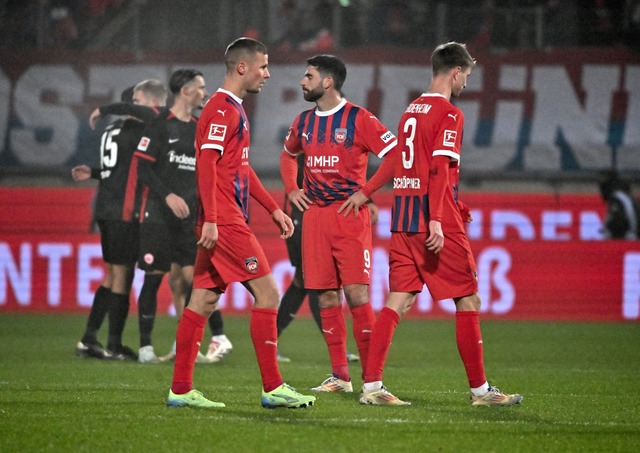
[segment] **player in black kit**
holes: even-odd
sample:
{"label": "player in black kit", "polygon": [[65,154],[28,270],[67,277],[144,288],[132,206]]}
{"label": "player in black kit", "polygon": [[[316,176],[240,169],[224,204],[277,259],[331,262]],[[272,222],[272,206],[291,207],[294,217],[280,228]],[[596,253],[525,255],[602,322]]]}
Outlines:
{"label": "player in black kit", "polygon": [[[145,271],[145,280],[139,299],[140,350],[139,361],[143,363],[157,363],[160,359],[156,356],[151,343],[151,337],[157,306],[157,293],[164,274],[170,271],[176,314],[180,317],[190,294],[197,245],[194,231],[197,211],[195,171],[195,152],[194,143],[197,120],[193,115],[194,110],[201,107],[207,94],[202,73],[192,69],[179,69],[172,74],[169,85],[174,98],[172,107],[159,113],[158,117],[149,122],[145,135],[139,143],[135,156],[139,163],[139,176],[149,190],[143,192],[141,216],[139,267]],[[198,355],[198,362],[212,362],[220,360],[233,347],[223,333],[221,315],[218,310],[214,320],[217,329],[211,331],[215,335],[222,333],[221,337],[214,336],[210,348],[219,349],[218,354]],[[163,358],[170,359],[174,356],[173,352]]]}
{"label": "player in black kit", "polygon": [[[138,220],[134,215],[135,192],[137,184],[136,172],[131,170],[132,157],[145,128],[144,123],[131,117],[117,119],[107,126],[101,137],[99,170],[83,165],[73,167],[72,172],[73,180],[80,181],[92,178],[99,180],[95,206],[95,218],[100,229],[103,258],[107,266],[106,277],[96,292],[83,337],[76,345],[76,352],[79,356],[118,359],[136,358],[135,352],[122,344],[122,335],[129,308],[129,298],[138,246]],[[162,82],[149,80],[129,88],[122,93],[121,100],[125,103],[135,102],[143,106],[152,107],[164,106],[167,94]],[[107,313],[109,313],[109,333],[106,351],[97,340],[97,333]],[[96,118],[92,115],[90,122],[93,129]]]}

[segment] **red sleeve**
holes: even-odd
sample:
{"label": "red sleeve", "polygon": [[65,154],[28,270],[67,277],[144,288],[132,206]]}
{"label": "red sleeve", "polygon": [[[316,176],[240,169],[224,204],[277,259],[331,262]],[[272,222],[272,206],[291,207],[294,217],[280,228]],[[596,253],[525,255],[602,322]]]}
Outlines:
{"label": "red sleeve", "polygon": [[446,191],[449,184],[449,169],[450,157],[441,155],[437,155],[432,158],[429,176],[428,190],[429,202],[429,214],[430,220],[442,221],[444,201]]}
{"label": "red sleeve", "polygon": [[397,153],[392,150],[384,158],[380,166],[376,172],[362,188],[361,190],[365,196],[369,197],[375,192],[392,179],[394,173],[395,163],[395,157]]}
{"label": "red sleeve", "polygon": [[217,170],[216,165],[219,155],[216,151],[210,149],[206,149],[201,151],[198,162],[197,172],[197,187],[204,214],[204,221],[210,223],[217,223],[217,218],[216,188]]}
{"label": "red sleeve", "polygon": [[251,198],[252,197],[260,204],[271,214],[276,210],[281,208],[279,206],[264,187],[253,169],[251,167],[249,168],[250,176],[249,185]]}
{"label": "red sleeve", "polygon": [[457,202],[459,210],[461,214],[463,222],[466,222],[470,214],[470,208],[464,203],[460,200],[458,198],[458,202]]}
{"label": "red sleeve", "polygon": [[298,166],[297,158],[294,156],[292,156],[285,151],[282,151],[280,159],[280,168],[281,176],[285,189],[285,193],[288,194],[294,191],[299,189],[297,182]]}

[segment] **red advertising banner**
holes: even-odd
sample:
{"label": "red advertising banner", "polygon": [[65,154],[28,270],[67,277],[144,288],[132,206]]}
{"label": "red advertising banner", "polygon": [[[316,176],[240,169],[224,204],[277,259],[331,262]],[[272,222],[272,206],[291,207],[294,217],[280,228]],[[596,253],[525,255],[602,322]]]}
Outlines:
{"label": "red advertising banner", "polygon": [[[472,193],[462,197],[472,210],[474,221],[469,225],[468,232],[477,263],[483,318],[500,319],[577,321],[638,321],[640,317],[640,241],[604,241],[600,232],[604,206],[597,195],[498,194]],[[0,302],[0,311],[84,311],[91,306],[94,292],[104,276],[99,236],[89,231],[93,189],[0,189]],[[388,251],[391,193],[385,192],[374,197],[380,209],[380,219],[373,232],[374,242],[372,269],[371,300],[376,311],[382,308],[388,292]],[[254,203],[251,223],[269,258],[275,279],[282,290],[286,289],[292,277],[293,270],[288,260],[285,245],[265,211]],[[425,287],[408,316],[438,318],[451,316],[455,309],[452,300],[433,301]],[[226,313],[247,313],[253,301],[241,284],[233,284],[223,298],[222,305]],[[165,283],[159,295],[159,313],[171,312],[171,296]],[[142,285],[143,274],[137,272],[132,297],[134,303]],[[273,192],[275,199],[282,199],[282,194]]]}

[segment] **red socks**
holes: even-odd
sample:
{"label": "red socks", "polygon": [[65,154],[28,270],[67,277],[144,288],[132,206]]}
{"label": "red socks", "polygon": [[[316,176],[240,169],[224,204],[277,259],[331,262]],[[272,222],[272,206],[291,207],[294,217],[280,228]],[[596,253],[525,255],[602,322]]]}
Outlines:
{"label": "red socks", "polygon": [[369,352],[369,346],[371,334],[376,321],[375,314],[371,306],[370,301],[360,306],[351,309],[351,312],[353,320],[353,331],[361,360],[362,372],[362,377],[364,377],[366,370]]}
{"label": "red socks", "polygon": [[265,392],[269,392],[280,386],[283,382],[279,369],[277,361],[277,341],[278,337],[276,324],[277,314],[277,309],[259,308],[252,308],[250,324],[250,332],[262,379],[263,388]]}
{"label": "red socks", "polygon": [[176,394],[183,394],[189,392],[193,387],[193,372],[196,358],[203,336],[207,319],[191,310],[186,308],[178,325],[176,337],[176,353],[173,378],[171,389]]}
{"label": "red socks", "polygon": [[332,368],[333,375],[345,381],[350,381],[350,377],[348,369],[348,364],[346,354],[346,325],[344,316],[341,305],[336,307],[324,308],[320,310],[323,334],[328,347]]}
{"label": "red socks", "polygon": [[393,310],[385,306],[380,313],[374,326],[369,348],[369,353],[364,380],[365,384],[378,381],[382,381],[383,369],[391,342],[396,328],[400,320],[400,316]]}
{"label": "red socks", "polygon": [[463,362],[469,382],[470,388],[477,388],[483,385],[487,381],[484,370],[483,355],[483,347],[479,321],[479,315],[477,311],[462,311],[456,313],[456,340],[460,356]]}

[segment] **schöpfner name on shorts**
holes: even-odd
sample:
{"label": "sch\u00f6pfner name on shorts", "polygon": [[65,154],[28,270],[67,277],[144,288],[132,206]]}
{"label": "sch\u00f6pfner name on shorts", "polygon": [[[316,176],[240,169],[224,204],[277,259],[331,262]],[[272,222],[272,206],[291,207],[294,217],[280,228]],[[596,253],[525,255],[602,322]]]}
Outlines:
{"label": "sch\u00f6pfner name on shorts", "polygon": [[404,176],[399,178],[394,178],[393,189],[420,189],[420,178],[409,178]]}

